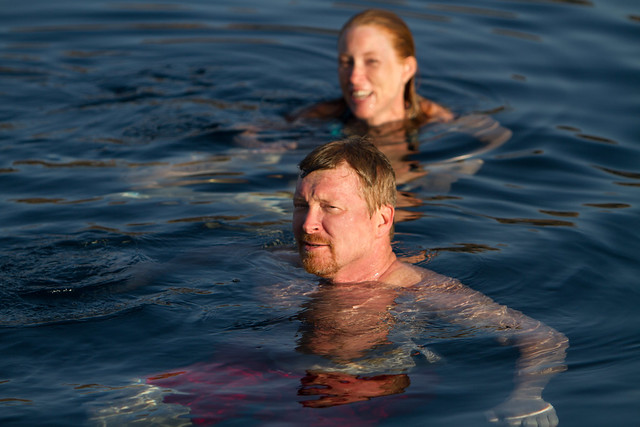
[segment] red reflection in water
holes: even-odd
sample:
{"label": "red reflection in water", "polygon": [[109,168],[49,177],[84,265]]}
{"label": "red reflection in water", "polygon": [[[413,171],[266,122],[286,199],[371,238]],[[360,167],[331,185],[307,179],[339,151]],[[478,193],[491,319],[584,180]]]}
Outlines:
{"label": "red reflection in water", "polygon": [[[250,416],[257,420],[297,421],[304,419],[306,425],[338,425],[361,426],[373,425],[394,414],[395,400],[407,398],[401,395],[410,384],[409,377],[405,374],[366,376],[353,375],[345,373],[308,371],[302,376],[262,366],[233,366],[216,362],[196,364],[186,369],[159,374],[148,378],[146,383],[175,391],[164,396],[163,403],[178,404],[189,408],[193,425],[213,425],[227,420]],[[377,401],[375,405],[347,405],[356,402],[364,402],[377,397],[396,395],[392,400]],[[310,409],[327,408],[335,408],[329,413],[322,411],[310,413]],[[297,405],[285,405],[296,400],[300,396],[306,397]]]}

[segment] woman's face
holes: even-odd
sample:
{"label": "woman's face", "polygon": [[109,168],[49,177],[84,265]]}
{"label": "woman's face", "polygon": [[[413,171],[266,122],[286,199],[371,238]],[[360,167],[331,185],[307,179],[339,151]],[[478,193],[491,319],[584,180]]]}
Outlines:
{"label": "woman's face", "polygon": [[339,79],[344,98],[352,112],[357,118],[364,121],[371,126],[378,126],[388,122],[405,119],[404,89],[407,82],[415,73],[417,66],[415,57],[400,58],[393,47],[391,37],[388,31],[380,27],[371,25],[362,25],[350,28],[345,31],[339,41],[338,46],[339,63],[338,68]]}

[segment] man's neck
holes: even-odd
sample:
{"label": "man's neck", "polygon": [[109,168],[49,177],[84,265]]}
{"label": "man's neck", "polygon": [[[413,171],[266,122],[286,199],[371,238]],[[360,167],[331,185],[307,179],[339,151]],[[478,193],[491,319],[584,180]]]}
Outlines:
{"label": "man's neck", "polygon": [[374,282],[379,281],[386,276],[389,271],[397,261],[395,253],[390,249],[383,254],[372,256],[353,266],[346,270],[339,271],[334,277],[328,278],[333,284],[345,283],[351,283]]}

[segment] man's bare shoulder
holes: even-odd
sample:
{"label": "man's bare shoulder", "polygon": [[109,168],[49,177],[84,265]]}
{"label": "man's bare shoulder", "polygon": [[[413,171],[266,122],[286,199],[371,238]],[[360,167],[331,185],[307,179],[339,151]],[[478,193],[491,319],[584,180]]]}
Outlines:
{"label": "man's bare shoulder", "polygon": [[452,305],[464,305],[472,302],[476,304],[493,304],[492,300],[479,292],[474,290],[460,282],[459,280],[436,272],[428,269],[410,264],[397,259],[388,272],[380,280],[393,287],[403,288],[417,292],[422,298],[426,298],[437,304],[441,304],[445,306]]}
{"label": "man's bare shoulder", "polygon": [[380,280],[392,286],[407,288],[418,285],[438,285],[446,282],[452,280],[452,279],[425,268],[420,267],[398,260],[396,260],[386,273],[380,278]]}

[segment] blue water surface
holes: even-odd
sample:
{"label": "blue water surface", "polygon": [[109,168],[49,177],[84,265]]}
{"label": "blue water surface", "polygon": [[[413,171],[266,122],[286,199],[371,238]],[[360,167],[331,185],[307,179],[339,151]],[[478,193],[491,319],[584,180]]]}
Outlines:
{"label": "blue water surface", "polygon": [[[57,425],[190,425],[195,415],[186,402],[201,402],[222,425],[489,425],[483,413],[509,396],[517,354],[482,337],[449,337],[436,342],[419,331],[411,339],[444,355],[444,362],[418,364],[409,372],[410,386],[393,395],[325,409],[303,408],[299,377],[317,360],[296,350],[300,326],[297,317],[318,280],[291,264],[291,198],[297,176],[296,165],[312,148],[335,137],[337,123],[288,123],[286,113],[339,94],[335,51],[337,31],[350,16],[366,7],[385,7],[401,14],[413,31],[418,49],[420,93],[445,105],[467,120],[423,129],[418,136],[417,150],[399,160],[426,173],[398,183],[411,202],[402,206],[394,244],[397,252],[422,266],[453,277],[497,300],[553,327],[568,337],[567,370],[552,378],[543,396],[556,407],[561,426],[635,425],[640,417],[640,310],[639,258],[640,130],[640,4],[634,0],[289,1],[33,1],[0,1],[0,396],[0,423],[4,426]],[[199,386],[193,395],[147,384],[149,378],[171,379],[176,372],[188,372]],[[492,125],[467,118],[489,117],[512,135],[489,149],[477,138]]]}

